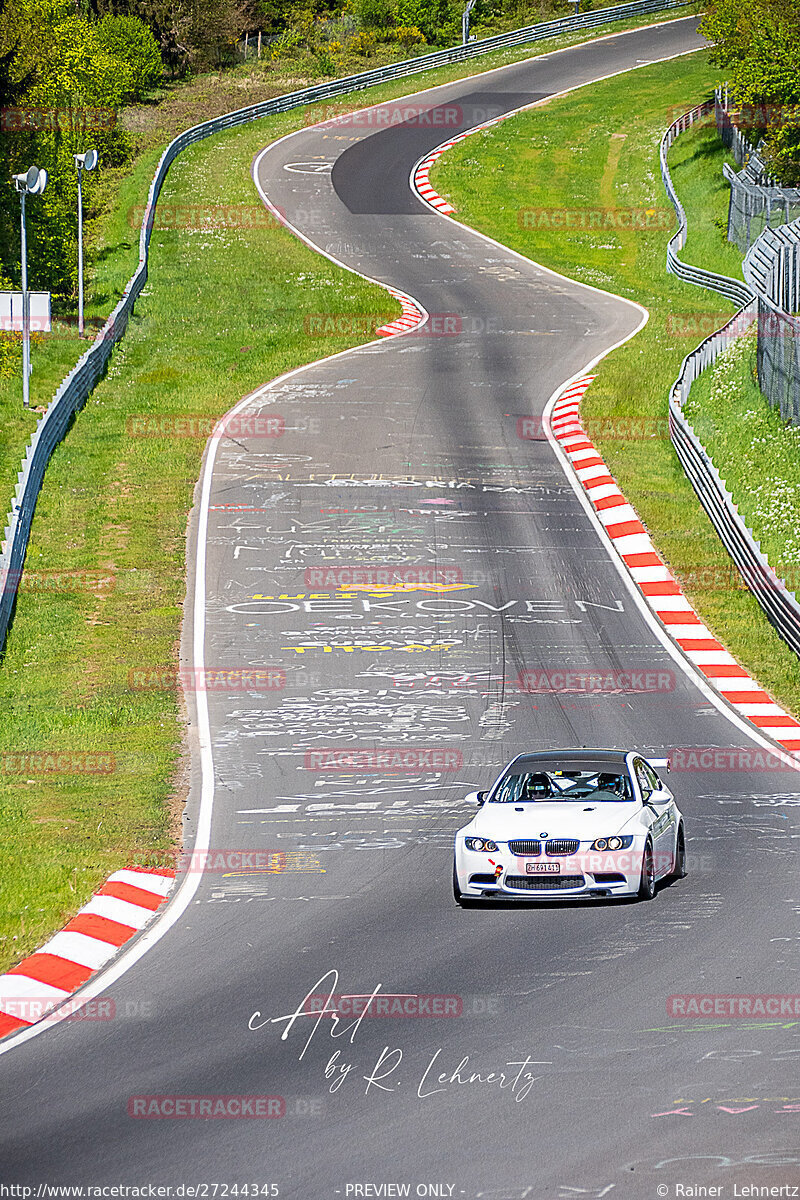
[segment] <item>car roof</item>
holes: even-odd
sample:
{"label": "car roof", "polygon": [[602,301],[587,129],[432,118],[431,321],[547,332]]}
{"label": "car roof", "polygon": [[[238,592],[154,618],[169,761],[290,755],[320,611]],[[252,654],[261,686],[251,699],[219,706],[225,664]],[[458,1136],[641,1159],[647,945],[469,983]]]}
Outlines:
{"label": "car roof", "polygon": [[582,748],[558,749],[521,754],[509,763],[507,769],[533,767],[547,763],[586,763],[618,766],[626,769],[628,751],[617,749],[602,749],[586,747]]}

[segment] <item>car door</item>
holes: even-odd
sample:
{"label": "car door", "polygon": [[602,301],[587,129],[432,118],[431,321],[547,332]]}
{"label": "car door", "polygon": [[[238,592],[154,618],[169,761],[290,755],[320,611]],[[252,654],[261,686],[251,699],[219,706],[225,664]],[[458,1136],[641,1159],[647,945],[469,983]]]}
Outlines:
{"label": "car door", "polygon": [[675,807],[671,792],[663,784],[651,766],[642,759],[636,759],[634,764],[637,780],[647,811],[651,816],[650,830],[653,843],[656,877],[659,878],[670,873],[673,865],[675,833]]}

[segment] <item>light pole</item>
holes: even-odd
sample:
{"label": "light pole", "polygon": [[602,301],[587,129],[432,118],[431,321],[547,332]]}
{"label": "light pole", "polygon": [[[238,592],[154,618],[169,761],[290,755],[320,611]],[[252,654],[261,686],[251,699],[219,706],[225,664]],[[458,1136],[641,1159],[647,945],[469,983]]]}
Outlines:
{"label": "light pole", "polygon": [[23,359],[23,400],[24,408],[29,408],[30,346],[30,305],[27,278],[27,249],[25,211],[25,195],[41,195],[47,186],[47,171],[32,165],[28,171],[13,176],[15,186],[21,197],[21,252]]}
{"label": "light pole", "polygon": [[82,174],[83,170],[91,171],[95,168],[98,158],[96,150],[92,149],[84,153],[73,155],[77,170],[78,194],[78,273],[79,311],[78,324],[80,337],[84,337],[84,293],[83,270],[83,219],[82,196]]}
{"label": "light pole", "polygon": [[467,0],[466,6],[462,15],[462,44],[466,45],[469,41],[469,19],[470,13],[474,6],[477,0]]}

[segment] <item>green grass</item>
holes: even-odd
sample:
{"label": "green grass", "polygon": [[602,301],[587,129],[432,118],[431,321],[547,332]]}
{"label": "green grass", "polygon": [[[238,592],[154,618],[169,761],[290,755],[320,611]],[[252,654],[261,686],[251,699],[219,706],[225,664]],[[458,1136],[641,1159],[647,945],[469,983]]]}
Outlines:
{"label": "green grass", "polygon": [[[667,396],[684,356],[734,309],[723,297],[682,283],[665,272],[665,245],[676,225],[648,230],[532,227],[519,217],[527,208],[569,210],[629,207],[662,210],[667,204],[660,177],[657,146],[674,112],[690,108],[709,96],[718,77],[702,52],[599,83],[531,110],[461,143],[441,159],[432,173],[433,185],[457,206],[456,217],[537,261],[577,279],[636,300],[650,311],[650,320],[638,336],[604,360],[582,404],[583,420],[621,486],[705,622],[780,703],[799,714],[800,663],[771,627],[754,599],[733,580],[730,560],[692,490],[672,449],[666,426]],[[715,178],[723,157],[712,154],[708,128],[679,137],[673,156],[673,181],[685,204],[691,233],[684,258],[737,275],[738,254],[722,242],[723,193]],[[713,179],[710,188],[702,183],[706,168]]]}
{"label": "green grass", "polygon": [[742,280],[742,258],[738,248],[727,240],[727,222],[730,188],[722,173],[722,168],[725,163],[737,169],[734,157],[726,152],[717,133],[713,112],[704,121],[678,137],[668,152],[668,166],[687,214],[688,234],[686,243],[680,254],[682,261]]}
{"label": "green grass", "polygon": [[777,573],[785,577],[792,588],[798,588],[798,565],[800,561],[800,428],[786,425],[778,412],[770,407],[759,389],[756,368],[756,341],[754,328],[730,347],[694,384],[684,410],[737,502],[740,511]]}

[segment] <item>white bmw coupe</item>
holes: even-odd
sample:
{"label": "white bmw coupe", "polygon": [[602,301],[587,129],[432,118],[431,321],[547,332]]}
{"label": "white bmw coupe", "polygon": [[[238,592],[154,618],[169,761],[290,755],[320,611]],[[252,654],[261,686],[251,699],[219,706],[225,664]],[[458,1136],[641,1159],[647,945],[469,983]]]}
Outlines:
{"label": "white bmw coupe", "polygon": [[673,795],[657,774],[652,763],[635,751],[599,749],[573,749],[521,754],[508,765],[488,792],[471,792],[466,799],[479,805],[479,812],[456,834],[453,882],[455,900],[463,906],[491,897],[539,900],[623,896],[651,900],[661,879],[686,876],[686,850],[684,822]]}

